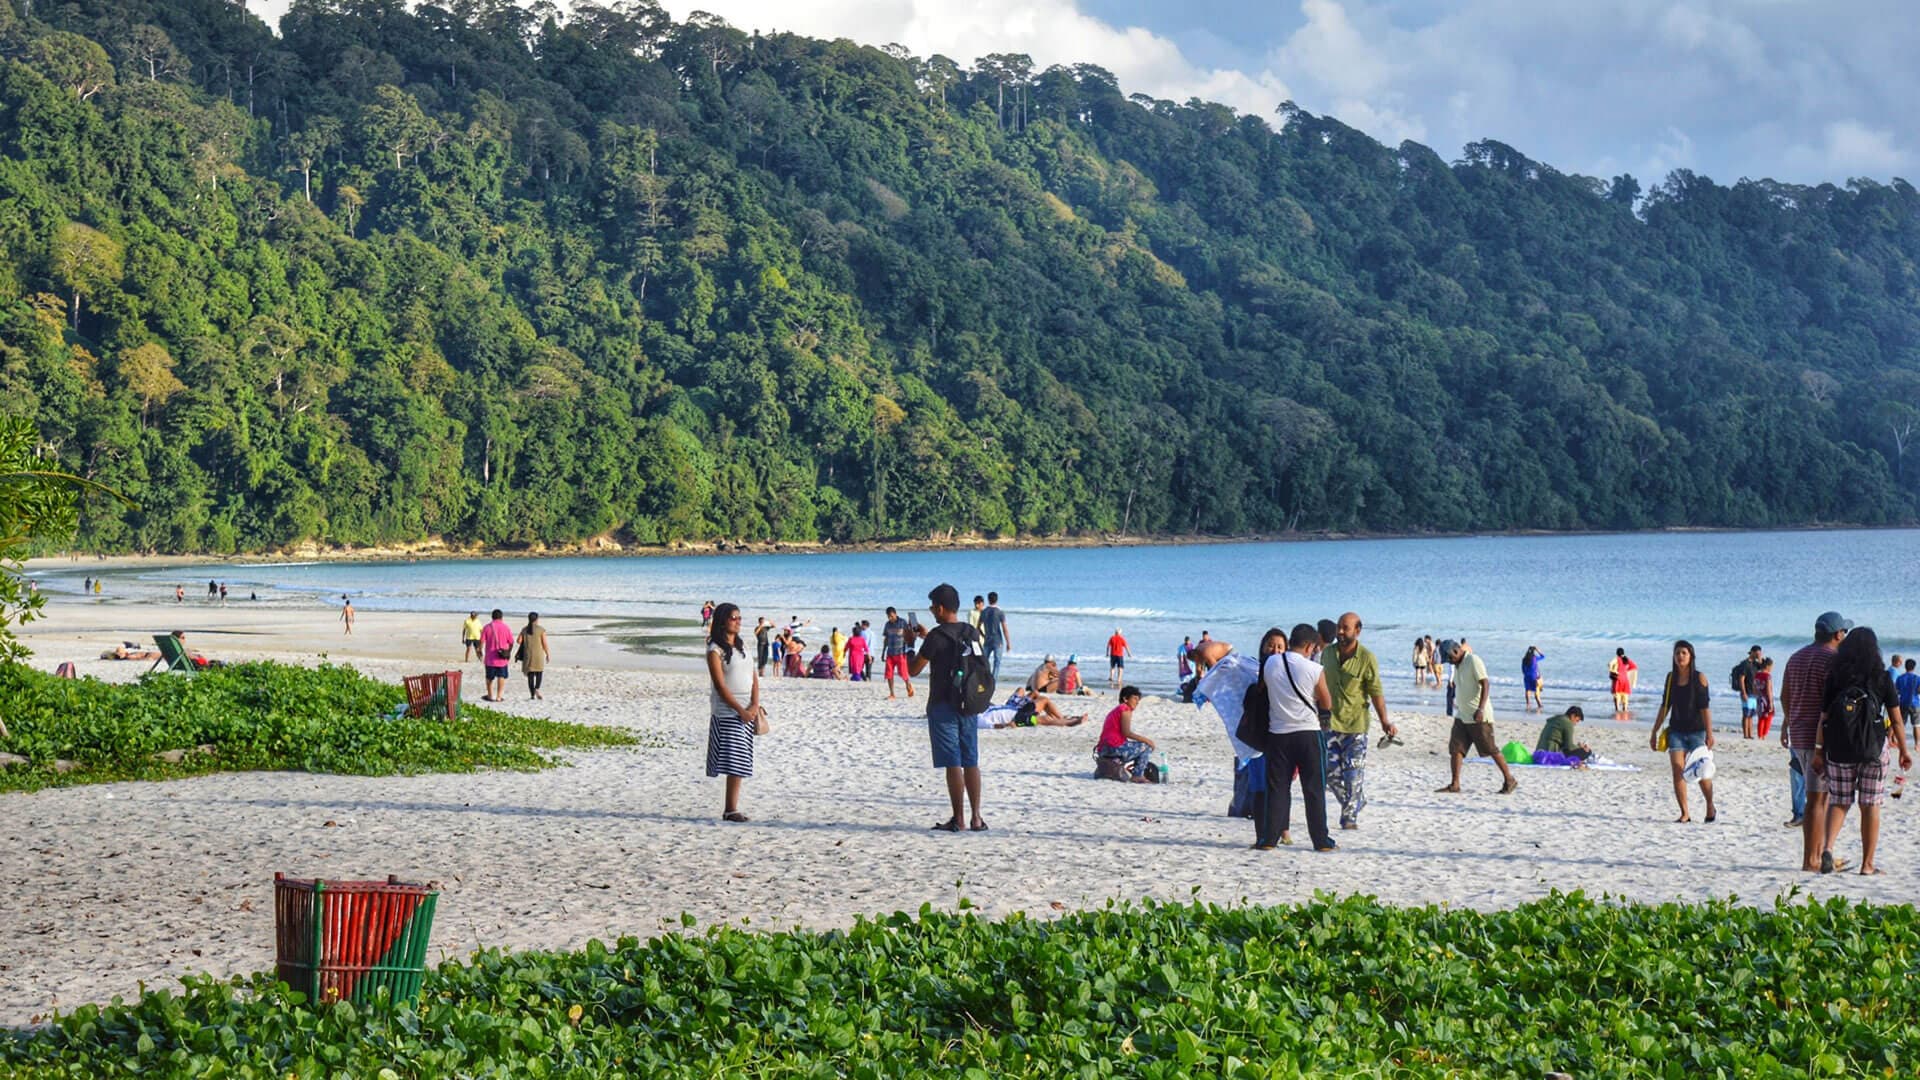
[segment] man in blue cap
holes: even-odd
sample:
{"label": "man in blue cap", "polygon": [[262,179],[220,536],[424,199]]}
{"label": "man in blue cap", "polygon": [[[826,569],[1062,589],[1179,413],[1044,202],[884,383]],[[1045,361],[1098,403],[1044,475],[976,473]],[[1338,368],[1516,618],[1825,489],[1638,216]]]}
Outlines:
{"label": "man in blue cap", "polygon": [[1803,872],[1830,872],[1847,868],[1845,861],[1834,861],[1828,846],[1830,838],[1825,835],[1826,788],[1823,774],[1812,766],[1825,702],[1825,686],[1839,645],[1854,624],[1837,612],[1827,611],[1816,618],[1813,642],[1795,652],[1785,666],[1778,697],[1786,720],[1782,733],[1782,744],[1789,749],[1805,788],[1805,806],[1800,818],[1803,840]]}

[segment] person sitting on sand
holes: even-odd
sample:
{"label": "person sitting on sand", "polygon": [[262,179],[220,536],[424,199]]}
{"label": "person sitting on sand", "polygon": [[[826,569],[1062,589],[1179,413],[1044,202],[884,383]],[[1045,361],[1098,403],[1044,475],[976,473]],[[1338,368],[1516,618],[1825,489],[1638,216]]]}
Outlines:
{"label": "person sitting on sand", "polygon": [[1583,759],[1592,756],[1590,746],[1576,739],[1575,726],[1584,720],[1583,709],[1578,705],[1568,707],[1565,711],[1548,718],[1545,722],[1535,749],[1535,755],[1545,752],[1559,753],[1568,757]]}
{"label": "person sitting on sand", "polygon": [[1084,685],[1077,663],[1077,657],[1070,655],[1068,662],[1060,672],[1056,687],[1057,693],[1065,695],[1090,696],[1092,692]]}
{"label": "person sitting on sand", "polygon": [[783,634],[784,667],[783,672],[784,677],[802,678],[808,676],[804,658],[805,642],[796,636],[789,630]]}
{"label": "person sitting on sand", "polygon": [[840,677],[828,644],[823,644],[813,659],[809,673],[809,677],[816,679],[836,679]]}
{"label": "person sitting on sand", "polygon": [[1054,657],[1048,655],[1034,671],[1024,685],[1026,690],[1038,693],[1056,692],[1059,681],[1059,669]]}
{"label": "person sitting on sand", "polygon": [[1019,688],[1004,703],[985,710],[978,718],[978,727],[983,730],[1016,727],[1077,727],[1088,719],[1084,714],[1069,717],[1064,715],[1055,703],[1043,695]]}
{"label": "person sitting on sand", "polygon": [[1122,762],[1133,782],[1146,782],[1151,753],[1156,747],[1152,740],[1136,733],[1133,728],[1133,714],[1143,695],[1138,688],[1128,685],[1121,690],[1119,704],[1106,715],[1096,752],[1098,757],[1116,759]]}

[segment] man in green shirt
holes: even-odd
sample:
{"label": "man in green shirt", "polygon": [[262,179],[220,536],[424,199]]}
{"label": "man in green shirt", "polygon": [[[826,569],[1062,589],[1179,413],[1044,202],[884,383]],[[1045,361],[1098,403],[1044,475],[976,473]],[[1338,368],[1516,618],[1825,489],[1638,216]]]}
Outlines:
{"label": "man in green shirt", "polygon": [[1364,794],[1364,770],[1370,720],[1366,709],[1370,702],[1387,737],[1397,737],[1397,728],[1388,718],[1377,662],[1372,652],[1359,643],[1363,623],[1355,612],[1342,615],[1337,625],[1332,655],[1323,655],[1325,681],[1332,701],[1331,731],[1327,739],[1326,784],[1341,806],[1340,822],[1343,829],[1358,829],[1357,817],[1366,802]]}
{"label": "man in green shirt", "polygon": [[1490,682],[1483,662],[1464,641],[1447,640],[1440,643],[1441,656],[1455,667],[1458,709],[1454,717],[1449,743],[1451,782],[1438,790],[1443,793],[1459,793],[1461,769],[1467,751],[1476,749],[1481,756],[1491,758],[1500,770],[1505,780],[1499,794],[1509,794],[1518,788],[1518,782],[1504,758],[1494,734]]}
{"label": "man in green shirt", "polygon": [[1578,706],[1571,706],[1565,712],[1546,719],[1534,753],[1553,752],[1572,757],[1584,758],[1591,754],[1586,744],[1578,742],[1574,727],[1584,719],[1583,710]]}

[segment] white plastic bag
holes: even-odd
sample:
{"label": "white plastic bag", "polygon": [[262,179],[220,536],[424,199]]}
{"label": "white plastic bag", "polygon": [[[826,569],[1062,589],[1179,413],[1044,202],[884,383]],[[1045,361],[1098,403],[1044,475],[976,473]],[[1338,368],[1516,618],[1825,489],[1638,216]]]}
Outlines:
{"label": "white plastic bag", "polygon": [[1690,752],[1686,757],[1682,772],[1683,779],[1695,781],[1705,781],[1713,779],[1715,772],[1715,766],[1712,751],[1704,745]]}

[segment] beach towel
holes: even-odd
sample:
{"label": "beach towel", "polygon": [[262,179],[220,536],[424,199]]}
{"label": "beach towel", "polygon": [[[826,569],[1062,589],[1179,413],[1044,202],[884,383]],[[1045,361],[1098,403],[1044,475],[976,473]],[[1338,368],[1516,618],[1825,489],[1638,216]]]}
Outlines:
{"label": "beach towel", "polygon": [[[1550,765],[1537,762],[1528,764],[1509,764],[1509,769],[1538,769],[1571,770],[1582,768],[1593,771],[1637,772],[1641,769],[1635,765],[1618,763],[1602,759],[1588,759],[1584,766],[1578,765]],[[1465,759],[1469,762],[1492,766],[1496,759],[1486,757],[1474,757]]]}
{"label": "beach towel", "polygon": [[1193,701],[1196,707],[1212,706],[1223,722],[1225,733],[1238,760],[1243,762],[1261,756],[1261,752],[1236,738],[1235,733],[1241,718],[1242,705],[1247,689],[1259,679],[1260,669],[1254,658],[1234,652],[1214,665],[1198,683],[1193,691]]}

